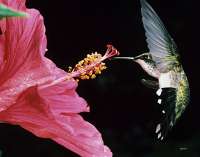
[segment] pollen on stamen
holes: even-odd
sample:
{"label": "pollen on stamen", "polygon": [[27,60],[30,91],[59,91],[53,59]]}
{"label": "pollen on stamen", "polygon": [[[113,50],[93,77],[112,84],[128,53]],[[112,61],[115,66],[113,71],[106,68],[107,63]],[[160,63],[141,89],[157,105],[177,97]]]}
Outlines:
{"label": "pollen on stamen", "polygon": [[80,71],[80,76],[77,77],[77,79],[85,80],[92,79],[96,78],[96,75],[102,74],[100,73],[107,68],[105,64],[106,63],[100,62],[100,61],[102,57],[102,55],[97,53],[97,52],[94,53],[86,55],[88,56],[82,60],[78,62],[79,63],[75,65],[74,69],[73,70],[70,66],[68,69],[68,72],[71,72]]}
{"label": "pollen on stamen", "polygon": [[[105,64],[102,62],[97,64],[96,63],[95,67],[90,70],[84,74],[85,78],[88,79],[92,79],[96,78],[96,75],[100,75],[102,71],[106,69],[107,68]],[[87,66],[94,63],[95,65],[95,62],[99,62],[98,61],[102,56],[100,54],[94,53],[96,54],[92,54],[87,56],[88,60],[88,63],[84,65]],[[84,66],[83,67],[84,69]]]}
{"label": "pollen on stamen", "polygon": [[73,68],[70,66],[69,65],[68,70],[69,73],[72,72]]}
{"label": "pollen on stamen", "polygon": [[87,54],[86,58],[85,58],[77,63],[74,68],[70,67],[68,68],[68,72],[70,75],[70,76],[74,78],[78,81],[79,79],[84,80],[92,79],[96,78],[96,76],[101,74],[105,69],[107,69],[106,65],[103,62],[104,60],[112,57],[116,55],[119,55],[119,52],[111,45],[107,45],[107,49],[105,55],[103,56],[100,54],[96,52],[95,52],[91,54]]}

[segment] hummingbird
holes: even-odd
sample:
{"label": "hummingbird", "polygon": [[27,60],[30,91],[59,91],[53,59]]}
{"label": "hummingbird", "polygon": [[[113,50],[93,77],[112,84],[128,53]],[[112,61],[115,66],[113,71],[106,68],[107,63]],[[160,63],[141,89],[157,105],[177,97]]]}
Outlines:
{"label": "hummingbird", "polygon": [[113,59],[122,59],[131,60],[139,64],[143,69],[148,74],[154,78],[154,80],[142,79],[142,83],[148,87],[152,88],[157,89],[156,93],[158,98],[157,102],[160,106],[162,108],[161,113],[161,117],[155,128],[156,135],[159,140],[163,140],[171,129],[175,124],[182,114],[186,107],[189,103],[190,95],[189,83],[188,82],[187,77],[180,62],[180,55],[178,51],[177,47],[173,39],[168,32],[163,23],[159,17],[150,5],[146,0],[140,0],[141,8],[142,20],[145,32],[146,40],[148,46],[149,52],[140,55],[135,57],[116,57]]}

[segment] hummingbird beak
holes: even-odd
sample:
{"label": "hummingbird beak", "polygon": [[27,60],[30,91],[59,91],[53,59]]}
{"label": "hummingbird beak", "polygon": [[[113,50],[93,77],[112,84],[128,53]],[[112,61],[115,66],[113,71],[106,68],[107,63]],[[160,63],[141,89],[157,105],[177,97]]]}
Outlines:
{"label": "hummingbird beak", "polygon": [[135,58],[133,57],[113,57],[112,60],[135,60]]}
{"label": "hummingbird beak", "polygon": [[117,59],[124,60],[131,60],[137,62],[137,60],[142,58],[143,56],[148,55],[150,54],[148,53],[145,53],[141,54],[135,57],[113,57],[112,60],[119,60]]}

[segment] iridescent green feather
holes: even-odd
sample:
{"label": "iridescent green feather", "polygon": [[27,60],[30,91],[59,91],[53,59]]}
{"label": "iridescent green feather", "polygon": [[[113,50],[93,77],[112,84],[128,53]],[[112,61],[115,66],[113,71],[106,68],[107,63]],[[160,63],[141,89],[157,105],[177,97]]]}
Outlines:
{"label": "iridescent green feather", "polygon": [[179,119],[179,118],[185,109],[186,107],[189,103],[190,95],[189,84],[186,76],[184,72],[182,72],[182,79],[180,80],[179,85],[177,89],[176,102],[176,106],[175,110],[176,116],[176,120]]}

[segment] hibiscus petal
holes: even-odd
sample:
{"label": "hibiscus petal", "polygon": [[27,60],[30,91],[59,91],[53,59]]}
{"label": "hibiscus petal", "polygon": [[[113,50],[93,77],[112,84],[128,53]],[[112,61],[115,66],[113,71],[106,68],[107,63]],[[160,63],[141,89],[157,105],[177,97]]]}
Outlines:
{"label": "hibiscus petal", "polygon": [[67,73],[56,67],[54,63],[47,59],[44,55],[46,47],[46,42],[45,29],[42,17],[38,11],[33,9],[26,9],[25,4],[25,0],[3,0],[2,2],[12,8],[26,12],[30,15],[28,19],[11,18],[0,21],[0,26],[2,31],[2,35],[0,35],[0,75],[4,77],[0,77],[0,120],[5,121],[12,124],[19,125],[28,130],[37,136],[45,138],[50,138],[55,141],[84,157],[111,157],[112,154],[108,148],[103,144],[101,135],[96,128],[87,122],[79,115],[77,113],[90,110],[89,109],[84,99],[80,98],[76,92],[77,83],[73,79],[63,81],[54,85],[50,84],[59,78],[67,75]]}
{"label": "hibiscus petal", "polygon": [[41,98],[42,97],[46,104],[48,104],[54,112],[54,114],[77,113],[83,112],[88,112],[89,110],[89,108],[85,100],[79,97],[75,90],[77,86],[77,82],[73,80],[68,80],[47,88],[39,90],[39,94]]}
{"label": "hibiscus petal", "polygon": [[0,111],[4,110],[9,106],[13,104],[20,93],[28,87],[37,85],[41,84],[45,82],[47,83],[56,79],[62,75],[66,75],[66,72],[57,68],[50,60],[43,56],[46,48],[46,42],[45,29],[43,19],[39,12],[33,9],[26,9],[24,0],[17,1],[13,0],[4,0],[3,3],[7,5],[16,9],[24,11],[30,14],[29,18],[10,18],[0,21],[0,26],[3,33],[0,37],[0,76],[4,76],[0,78]]}
{"label": "hibiscus petal", "polygon": [[[22,95],[18,99],[16,103],[11,106],[6,110],[0,113],[0,119],[13,124],[19,125],[24,128],[31,132],[37,136],[45,138],[50,138],[58,143],[75,152],[81,156],[86,157],[111,157],[112,155],[108,147],[104,146],[101,135],[96,128],[89,123],[84,120],[81,116],[68,110],[69,106],[71,105],[73,106],[77,104],[71,103],[67,100],[66,101],[68,107],[61,109],[63,109],[62,113],[57,112],[56,107],[60,108],[61,103],[55,104],[52,109],[52,104],[47,103],[45,98],[41,97],[40,93],[36,87],[32,87],[23,92]],[[81,98],[77,96],[73,96],[69,98],[73,100],[70,102],[75,102],[79,103]],[[66,90],[65,95],[74,95],[72,89],[65,89],[70,91],[68,93]]]}
{"label": "hibiscus petal", "polygon": [[38,66],[41,66],[43,54],[45,53],[46,46],[46,42],[45,29],[42,17],[38,11],[34,9],[26,9],[24,4],[25,2],[24,0],[16,1],[7,0],[2,2],[6,5],[15,9],[23,11],[29,14],[29,18],[11,18],[0,21],[0,26],[3,33],[0,38],[1,52],[0,51],[1,57],[1,69],[0,74],[4,76],[4,77],[0,79],[0,83],[5,82],[8,78],[13,77],[16,73],[21,71],[25,71]]}

